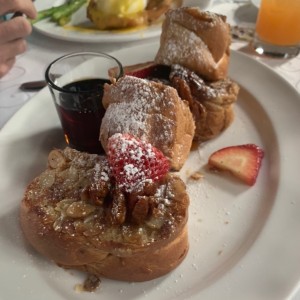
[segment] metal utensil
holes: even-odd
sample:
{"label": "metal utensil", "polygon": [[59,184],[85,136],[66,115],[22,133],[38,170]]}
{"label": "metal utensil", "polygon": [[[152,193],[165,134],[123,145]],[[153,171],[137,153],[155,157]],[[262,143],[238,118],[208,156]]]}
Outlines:
{"label": "metal utensil", "polygon": [[[11,18],[20,17],[18,16],[23,16],[23,13],[18,11],[16,12],[15,12]],[[32,0],[33,3],[35,0]]]}
{"label": "metal utensil", "polygon": [[47,84],[45,80],[41,80],[39,81],[34,81],[22,83],[19,88],[24,91],[37,91],[45,87]]}

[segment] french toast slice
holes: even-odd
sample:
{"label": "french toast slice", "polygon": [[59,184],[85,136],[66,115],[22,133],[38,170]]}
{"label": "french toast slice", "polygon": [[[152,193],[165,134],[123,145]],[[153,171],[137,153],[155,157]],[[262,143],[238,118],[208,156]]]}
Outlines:
{"label": "french toast slice", "polygon": [[210,12],[204,11],[196,7],[182,7],[170,10],[166,13],[162,28],[162,32],[160,38],[160,45],[154,61],[158,64],[171,65],[178,64],[187,68],[195,73],[205,80],[214,81],[224,79],[227,75],[230,57],[230,48],[231,40],[230,27],[226,20],[225,16]]}
{"label": "french toast slice", "polygon": [[188,251],[188,242],[187,227],[189,199],[183,182],[176,175],[169,173],[159,182],[147,185],[138,193],[126,193],[121,191],[115,183],[110,174],[106,157],[84,153],[68,148],[62,150],[54,150],[50,152],[48,159],[48,167],[28,185],[21,204],[20,211],[21,227],[28,242],[39,252],[62,267],[80,270],[96,276],[128,281],[144,281],[153,279],[166,274],[175,268],[182,262]]}
{"label": "french toast slice", "polygon": [[113,84],[104,86],[104,92],[102,102],[106,110],[100,129],[100,140],[105,151],[107,151],[107,143],[109,138],[116,133],[129,133],[141,139],[150,143],[161,151],[169,159],[172,170],[180,170],[187,158],[189,154],[192,143],[195,128],[194,121],[187,102],[182,100],[175,89],[159,82],[150,81],[135,77],[126,75]]}

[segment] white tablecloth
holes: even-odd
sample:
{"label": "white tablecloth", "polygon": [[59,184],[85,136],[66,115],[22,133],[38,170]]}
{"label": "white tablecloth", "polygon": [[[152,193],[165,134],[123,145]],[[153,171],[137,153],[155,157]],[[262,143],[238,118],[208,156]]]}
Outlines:
{"label": "white tablecloth", "polygon": [[[26,53],[18,57],[16,64],[10,72],[4,78],[0,79],[0,128],[2,128],[5,124],[13,115],[18,110],[28,101],[34,96],[35,92],[24,92],[19,89],[20,84],[24,82],[44,79],[44,73],[48,64],[56,58],[69,52],[88,50],[89,51],[98,51],[107,52],[134,45],[151,42],[151,40],[126,43],[106,44],[87,44],[63,41],[50,38],[35,31],[28,39],[28,49]],[[232,24],[236,24],[248,26],[254,26],[257,13],[257,8],[246,1],[233,1],[215,0],[214,4],[210,8],[211,10],[222,13],[228,16],[228,22]],[[289,60],[264,58],[255,57],[253,54],[249,54],[270,67],[291,84],[300,93],[300,56]],[[246,42],[237,41],[233,41],[232,45],[232,49],[249,53],[249,48]],[[293,299],[300,299],[300,291]]]}

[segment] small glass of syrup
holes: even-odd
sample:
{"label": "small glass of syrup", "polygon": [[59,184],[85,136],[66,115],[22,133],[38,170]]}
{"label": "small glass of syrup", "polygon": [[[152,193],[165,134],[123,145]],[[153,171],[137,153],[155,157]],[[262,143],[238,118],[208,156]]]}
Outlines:
{"label": "small glass of syrup", "polygon": [[104,154],[104,151],[99,140],[99,134],[101,123],[105,110],[102,104],[102,100],[104,84],[117,80],[123,76],[123,69],[121,63],[114,57],[104,53],[84,52],[71,53],[57,59],[50,64],[46,70],[45,77],[56,107],[57,112],[62,126],[66,142],[69,146],[80,151],[98,154]]}

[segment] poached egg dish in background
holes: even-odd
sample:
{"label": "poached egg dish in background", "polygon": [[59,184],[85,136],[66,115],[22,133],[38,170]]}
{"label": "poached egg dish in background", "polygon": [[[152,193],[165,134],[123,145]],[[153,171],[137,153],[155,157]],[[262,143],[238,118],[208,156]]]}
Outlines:
{"label": "poached egg dish in background", "polygon": [[182,1],[175,0],[111,0],[107,1],[99,0],[91,0],[88,5],[87,12],[87,16],[96,27],[101,30],[129,28],[139,26],[147,26],[160,18],[169,8],[182,6]]}
{"label": "poached egg dish in background", "polygon": [[147,0],[111,0],[109,1],[95,1],[96,3],[97,10],[105,15],[105,14],[109,14],[121,16],[127,16],[133,14],[138,13],[142,11],[146,8],[147,2]]}

